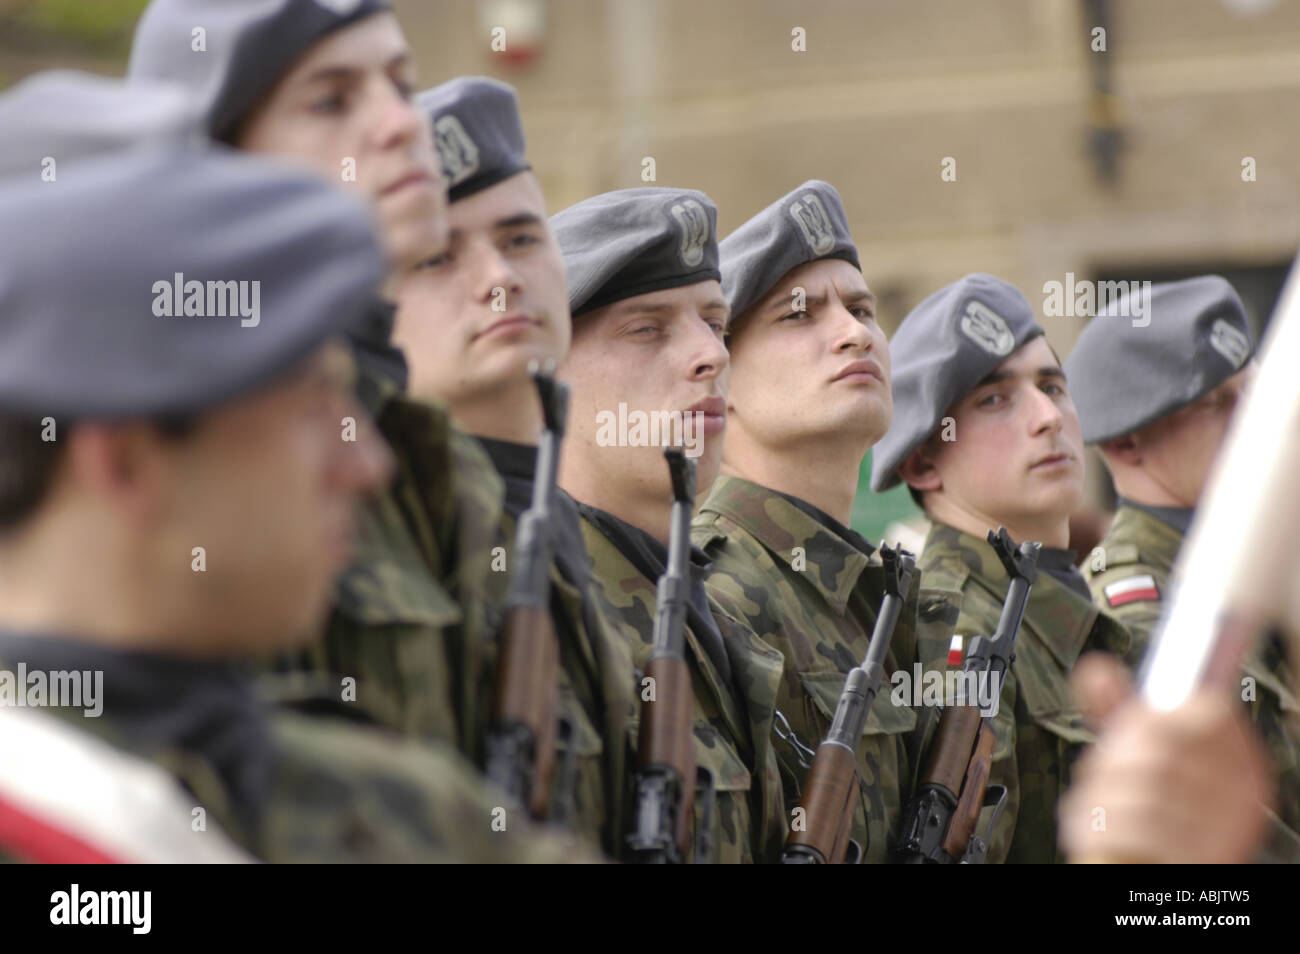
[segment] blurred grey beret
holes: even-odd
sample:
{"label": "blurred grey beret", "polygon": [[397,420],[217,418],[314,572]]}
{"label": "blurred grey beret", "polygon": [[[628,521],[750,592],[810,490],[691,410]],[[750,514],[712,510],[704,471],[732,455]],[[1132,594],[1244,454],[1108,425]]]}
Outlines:
{"label": "blurred grey beret", "polygon": [[316,41],[344,26],[389,8],[389,0],[153,0],[137,24],[127,75],[131,79],[169,80],[180,83],[196,98],[207,132],[215,138],[226,139],[249,111]]}
{"label": "blurred grey beret", "polygon": [[[1239,371],[1253,354],[1255,346],[1243,304],[1232,286],[1223,278],[1213,275],[1137,288],[1089,321],[1064,364],[1071,396],[1078,410],[1084,442],[1094,444],[1129,434],[1197,400]],[[1144,325],[1116,317],[1144,313],[1149,319]],[[1128,301],[1134,295],[1150,294],[1145,303]],[[1138,304],[1145,304],[1145,311],[1132,311]]]}
{"label": "blurred grey beret", "polygon": [[830,184],[817,180],[810,180],[766,208],[743,224],[719,244],[724,297],[729,303],[733,317],[739,316],[768,293],[787,272],[798,266],[824,258],[839,258],[861,268],[857,250],[849,230],[847,218],[839,193]]}
{"label": "blurred grey beret", "polygon": [[115,154],[81,166],[72,182],[32,183],[11,178],[0,184],[0,408],[13,413],[108,419],[195,413],[268,384],[334,334],[349,331],[368,311],[387,268],[366,209],[345,193],[260,160],[217,147],[199,150],[156,149]]}
{"label": "blurred grey beret", "polygon": [[525,156],[525,143],[515,89],[505,83],[491,78],[474,76],[457,78],[420,94],[415,105],[431,117],[435,141],[449,186],[449,200],[455,202],[530,168]]}
{"label": "blurred grey beret", "polygon": [[565,260],[571,311],[573,317],[640,294],[720,279],[716,230],[717,208],[710,198],[700,191],[648,187],[609,192],[589,198],[551,217],[551,225]]}
{"label": "blurred grey beret", "polygon": [[164,144],[197,144],[200,137],[197,112],[191,98],[178,86],[162,83],[127,84],[123,81],[81,72],[61,70],[38,73],[0,95],[0,177],[27,176],[33,181],[55,182],[68,164],[112,152],[151,148]]}
{"label": "blurred grey beret", "polygon": [[890,429],[873,449],[872,490],[880,492],[899,483],[897,471],[905,459],[935,432],[948,408],[972,390],[1018,348],[1043,333],[1027,300],[1014,285],[990,275],[974,272],[932,294],[909,313],[890,342],[894,415]]}

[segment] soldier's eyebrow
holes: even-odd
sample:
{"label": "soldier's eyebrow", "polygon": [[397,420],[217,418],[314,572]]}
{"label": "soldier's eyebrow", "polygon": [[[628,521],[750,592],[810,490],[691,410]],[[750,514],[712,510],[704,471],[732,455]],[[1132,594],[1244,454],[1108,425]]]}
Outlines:
{"label": "soldier's eyebrow", "polygon": [[[1011,380],[1022,376],[1013,371],[1007,370],[996,370],[980,380],[973,390]],[[1033,374],[1036,379],[1047,377],[1065,380],[1064,371],[1058,366],[1052,365],[1038,368]]]}
{"label": "soldier's eyebrow", "polygon": [[[848,292],[840,297],[843,304],[848,307],[864,304],[872,305],[873,309],[877,300],[875,295],[870,290],[863,287]],[[792,307],[791,301],[792,293],[774,299],[766,309],[773,312],[778,310],[785,311]],[[804,295],[805,309],[826,304],[829,296],[823,295]]]}
{"label": "soldier's eyebrow", "polygon": [[618,314],[623,315],[646,314],[660,314],[669,313],[675,310],[673,305],[666,303],[644,302],[629,302],[619,309]]}
{"label": "soldier's eyebrow", "polygon": [[1017,376],[1012,371],[995,370],[978,382],[975,389],[1000,383],[1012,379]]}
{"label": "soldier's eyebrow", "polygon": [[505,229],[543,224],[543,218],[532,212],[524,211],[507,216],[493,223],[493,229]]}
{"label": "soldier's eyebrow", "polygon": [[711,316],[717,312],[721,312],[725,323],[729,328],[732,317],[728,303],[723,298],[713,298],[699,306],[698,313],[703,317]]}
{"label": "soldier's eyebrow", "polygon": [[[347,80],[352,81],[365,72],[365,68],[353,65],[340,64],[321,67],[302,79],[300,84],[307,85],[328,80]],[[406,65],[411,59],[409,51],[403,50],[390,59],[383,67],[385,71],[390,72]]]}

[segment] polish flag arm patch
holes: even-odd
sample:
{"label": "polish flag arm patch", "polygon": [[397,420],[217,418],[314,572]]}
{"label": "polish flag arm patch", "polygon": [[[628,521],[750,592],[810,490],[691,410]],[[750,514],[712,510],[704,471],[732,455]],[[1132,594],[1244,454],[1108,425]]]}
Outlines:
{"label": "polish flag arm patch", "polygon": [[947,665],[951,667],[953,666],[960,667],[963,662],[963,638],[961,634],[956,634],[951,638],[947,661]]}
{"label": "polish flag arm patch", "polygon": [[1139,575],[1112,583],[1102,588],[1110,608],[1114,608],[1136,601],[1159,601],[1161,597],[1155,581],[1151,575]]}

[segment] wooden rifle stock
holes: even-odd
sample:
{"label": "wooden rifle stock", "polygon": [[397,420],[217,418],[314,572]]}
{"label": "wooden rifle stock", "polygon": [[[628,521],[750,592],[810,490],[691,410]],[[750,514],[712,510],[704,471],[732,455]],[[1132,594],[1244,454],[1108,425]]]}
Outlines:
{"label": "wooden rifle stock", "polygon": [[567,387],[533,366],[532,371],[546,422],[539,444],[532,500],[516,527],[513,567],[502,630],[492,722],[485,743],[485,774],[519,806],[525,807],[536,819],[547,817],[551,802],[558,733],[559,646],[550,609],[550,577],[554,546],[552,525],[560,444],[567,405]]}

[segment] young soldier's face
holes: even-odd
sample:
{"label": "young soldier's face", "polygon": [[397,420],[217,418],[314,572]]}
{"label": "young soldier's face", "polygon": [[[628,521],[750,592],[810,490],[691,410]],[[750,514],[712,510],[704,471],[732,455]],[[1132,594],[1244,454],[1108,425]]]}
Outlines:
{"label": "young soldier's face", "polygon": [[1083,491],[1083,446],[1077,414],[1066,388],[1064,375],[1044,338],[1039,336],[1018,349],[947,413],[953,420],[953,441],[942,440],[943,430],[923,448],[938,475],[948,504],[970,514],[985,518],[992,528],[1001,523],[1027,527],[1047,519],[1064,519],[1077,507]]}
{"label": "young soldier's face", "polygon": [[[159,440],[153,448],[154,497],[150,512],[153,553],[168,570],[169,595],[184,601],[206,641],[191,648],[198,653],[269,653],[310,635],[328,602],[333,581],[349,557],[355,525],[354,510],[362,494],[375,489],[390,475],[392,457],[351,395],[352,360],[341,344],[323,347],[280,384],[202,416],[193,432],[176,441]],[[194,570],[193,547],[203,547],[204,570]],[[356,422],[350,434],[347,419]]]}
{"label": "young soldier's face", "polygon": [[[697,454],[697,499],[701,499],[718,474],[725,423],[729,356],[724,343],[729,311],[717,280],[630,297],[582,316],[576,320],[572,351],[560,374],[571,382],[571,399],[564,453],[572,466],[586,468],[594,483],[634,499],[671,499],[671,482],[662,450],[673,443],[661,428],[659,445],[650,446],[638,438],[650,435],[648,423],[638,436],[635,423],[657,412],[681,412],[695,428],[694,410],[704,412],[699,430],[690,434]],[[630,422],[626,434],[619,433],[619,420]]]}
{"label": "young soldier's face", "polygon": [[357,191],[375,210],[381,237],[395,267],[408,268],[443,249],[446,233],[446,190],[427,118],[411,104],[415,81],[415,66],[396,17],[383,12],[332,33],[310,48],[249,115],[235,137],[238,148],[282,157],[323,177],[326,181]]}
{"label": "young soldier's face", "polygon": [[1195,507],[1204,489],[1211,467],[1225,436],[1235,409],[1254,372],[1253,362],[1197,401],[1157,421],[1133,435],[1135,451],[1140,457],[1140,465],[1148,477],[1186,507]]}
{"label": "young soldier's face", "polygon": [[548,224],[542,189],[532,172],[523,172],[451,204],[449,211],[450,232],[447,250],[422,264],[404,280],[399,296],[394,339],[408,357],[411,392],[419,397],[439,397],[455,408],[458,402],[489,397],[494,390],[524,378],[531,359],[562,361],[570,346],[571,328],[563,257]]}
{"label": "young soldier's face", "polygon": [[[732,370],[729,394],[730,427],[744,432],[754,443],[780,451],[811,438],[863,434],[868,443],[875,443],[888,429],[892,416],[888,341],[875,319],[875,299],[858,269],[842,259],[823,259],[794,268],[735,324],[729,343]],[[801,289],[802,302],[795,300]]]}

